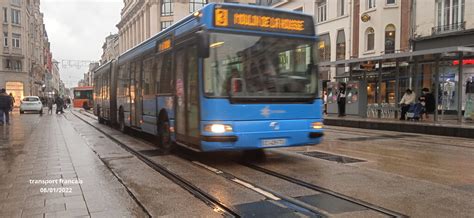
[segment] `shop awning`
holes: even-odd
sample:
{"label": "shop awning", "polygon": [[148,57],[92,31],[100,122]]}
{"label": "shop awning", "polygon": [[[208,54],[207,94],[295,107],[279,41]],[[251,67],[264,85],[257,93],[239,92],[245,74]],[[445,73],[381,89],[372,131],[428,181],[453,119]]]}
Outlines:
{"label": "shop awning", "polygon": [[322,62],[317,65],[321,67],[338,66],[346,66],[350,64],[366,62],[376,62],[382,60],[405,59],[418,56],[433,56],[441,54],[457,53],[461,52],[467,54],[474,55],[474,47],[461,47],[455,46],[457,47],[450,47],[431,49],[409,52],[398,53],[386,54],[378,56],[351,59],[328,62]]}

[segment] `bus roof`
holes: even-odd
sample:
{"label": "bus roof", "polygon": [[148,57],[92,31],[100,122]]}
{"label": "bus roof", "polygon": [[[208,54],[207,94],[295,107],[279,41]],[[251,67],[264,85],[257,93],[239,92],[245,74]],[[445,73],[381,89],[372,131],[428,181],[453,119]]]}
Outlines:
{"label": "bus roof", "polygon": [[84,91],[93,90],[93,87],[91,86],[84,86],[80,87],[76,87],[72,89],[75,91]]}
{"label": "bus roof", "polygon": [[[312,16],[298,12],[259,6],[235,4],[229,3],[209,3],[198,11],[178,21],[169,27],[120,55],[118,59],[119,64],[135,58],[145,53],[156,51],[157,43],[168,37],[178,37],[196,29],[202,27],[209,30],[223,31],[236,33],[299,38],[310,39],[316,39],[313,20]],[[217,25],[216,16],[218,10],[225,11],[227,23],[227,25]]]}

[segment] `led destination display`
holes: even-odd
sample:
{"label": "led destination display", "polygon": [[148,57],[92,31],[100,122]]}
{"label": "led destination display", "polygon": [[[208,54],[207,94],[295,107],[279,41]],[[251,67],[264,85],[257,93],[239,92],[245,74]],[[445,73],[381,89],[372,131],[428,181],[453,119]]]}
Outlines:
{"label": "led destination display", "polygon": [[247,30],[255,30],[277,32],[308,35],[314,35],[314,29],[312,19],[310,16],[302,16],[297,14],[280,12],[270,11],[262,9],[252,8],[235,7],[224,5],[218,5],[214,10],[214,25],[217,27],[222,27]]}

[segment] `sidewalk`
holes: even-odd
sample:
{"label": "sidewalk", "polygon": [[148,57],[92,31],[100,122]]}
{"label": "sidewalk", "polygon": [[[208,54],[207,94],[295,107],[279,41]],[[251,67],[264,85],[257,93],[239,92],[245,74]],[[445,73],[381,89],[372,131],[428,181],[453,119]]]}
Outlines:
{"label": "sidewalk", "polygon": [[0,126],[0,217],[122,217],[127,216],[143,217],[148,216],[143,210],[132,198],[120,182],[89,148],[84,140],[73,128],[63,115],[49,115],[45,113],[42,117],[36,114],[25,114],[20,116],[18,112],[13,114],[10,126]]}
{"label": "sidewalk", "polygon": [[355,128],[372,129],[393,131],[415,133],[427,134],[458,137],[474,138],[474,123],[458,123],[455,121],[446,121],[443,123],[435,123],[432,121],[403,121],[396,119],[392,119],[362,118],[353,116],[339,117],[336,115],[326,115],[324,119],[324,125],[336,126],[351,127]]}

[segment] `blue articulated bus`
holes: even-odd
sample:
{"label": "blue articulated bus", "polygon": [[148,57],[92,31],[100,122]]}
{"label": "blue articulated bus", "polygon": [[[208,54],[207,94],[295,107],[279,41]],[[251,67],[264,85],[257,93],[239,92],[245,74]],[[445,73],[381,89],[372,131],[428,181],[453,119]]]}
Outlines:
{"label": "blue articulated bus", "polygon": [[119,126],[122,131],[133,129],[155,135],[157,143],[165,150],[172,149],[176,144],[200,151],[239,150],[256,150],[267,148],[297,146],[320,143],[323,135],[322,114],[322,101],[318,96],[318,80],[315,66],[315,44],[316,38],[312,16],[299,13],[260,7],[231,4],[209,4],[201,9],[119,56],[117,60],[108,63],[96,71],[95,77],[98,85],[103,84],[107,87],[95,87],[100,93],[94,94],[104,106],[96,105],[96,113],[101,121],[106,121]]}

